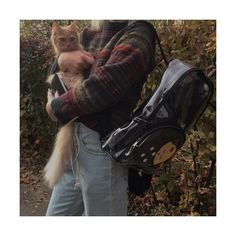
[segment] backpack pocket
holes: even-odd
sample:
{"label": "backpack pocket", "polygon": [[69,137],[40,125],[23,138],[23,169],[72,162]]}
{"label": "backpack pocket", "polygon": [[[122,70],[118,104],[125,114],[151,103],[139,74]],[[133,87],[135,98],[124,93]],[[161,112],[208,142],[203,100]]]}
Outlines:
{"label": "backpack pocket", "polygon": [[181,128],[174,126],[160,126],[155,128],[151,127],[145,131],[143,135],[139,138],[131,145],[118,151],[116,147],[116,155],[113,155],[113,158],[118,162],[122,164],[127,165],[133,168],[142,170],[146,173],[155,173],[157,169],[157,165],[166,161],[173,157],[178,149],[182,146],[185,141],[185,135]]}

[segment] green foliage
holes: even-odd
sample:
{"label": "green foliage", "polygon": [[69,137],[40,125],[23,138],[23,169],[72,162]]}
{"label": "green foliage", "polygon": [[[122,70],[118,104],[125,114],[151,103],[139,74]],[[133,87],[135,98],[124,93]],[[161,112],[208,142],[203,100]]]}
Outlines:
{"label": "green foliage", "polygon": [[[176,156],[173,160],[160,167],[160,173],[153,178],[153,184],[157,201],[155,206],[151,191],[142,197],[135,197],[130,194],[129,215],[215,215],[216,183],[215,173],[216,151],[216,95],[214,94],[210,105],[205,112],[198,123],[198,129],[190,132],[183,148]],[[35,160],[35,156],[39,156],[42,165],[48,156],[48,151],[52,146],[56,130],[55,124],[49,119],[45,111],[47,86],[45,82],[48,68],[53,60],[53,53],[49,42],[52,21],[20,21],[20,109],[21,160],[24,164],[24,159],[30,158]],[[168,21],[151,21],[157,30],[160,36],[164,50],[168,58],[178,58],[193,65],[200,67],[216,86],[216,22],[211,20],[203,21]],[[142,100],[151,94],[158,85],[165,68],[158,45],[156,50],[157,66],[153,72],[149,75],[148,80],[143,89],[141,99]],[[79,30],[87,24],[87,21],[78,21]],[[71,21],[60,21],[61,24],[67,24]]]}

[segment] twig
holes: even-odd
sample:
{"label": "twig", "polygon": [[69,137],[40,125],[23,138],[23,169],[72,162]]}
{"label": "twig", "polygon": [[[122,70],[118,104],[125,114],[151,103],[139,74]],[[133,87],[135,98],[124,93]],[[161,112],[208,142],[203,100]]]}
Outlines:
{"label": "twig", "polygon": [[214,172],[216,161],[215,159],[211,159],[211,164],[208,176],[206,182],[205,187],[209,187],[212,177]]}
{"label": "twig", "polygon": [[[198,155],[199,143],[200,142],[196,141],[196,147],[195,151],[192,143],[190,143],[191,150],[192,152],[192,156],[194,164],[194,173],[195,179],[197,178],[198,174],[198,168],[196,158]],[[195,185],[196,183],[196,191],[198,188],[198,184],[196,181]]]}

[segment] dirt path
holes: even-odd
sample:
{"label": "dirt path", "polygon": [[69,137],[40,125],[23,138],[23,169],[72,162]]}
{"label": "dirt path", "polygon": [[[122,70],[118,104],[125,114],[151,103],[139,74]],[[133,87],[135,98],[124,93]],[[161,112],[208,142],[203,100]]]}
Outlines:
{"label": "dirt path", "polygon": [[21,178],[20,191],[20,216],[45,216],[50,196],[50,192],[48,188],[42,183],[42,179],[41,176],[35,176],[31,175],[30,177],[25,177]]}

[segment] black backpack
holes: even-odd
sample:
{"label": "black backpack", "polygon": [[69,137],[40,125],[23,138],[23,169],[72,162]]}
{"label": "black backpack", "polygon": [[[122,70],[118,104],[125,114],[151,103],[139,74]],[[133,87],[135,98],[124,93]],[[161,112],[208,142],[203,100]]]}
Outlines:
{"label": "black backpack", "polygon": [[[102,148],[109,154],[112,159],[121,164],[130,167],[129,172],[129,190],[137,194],[141,194],[149,189],[152,176],[158,169],[159,164],[165,162],[174,156],[177,151],[181,148],[185,141],[187,132],[195,125],[205,110],[213,94],[214,88],[213,84],[200,69],[185,63],[177,59],[168,62],[163,52],[158,35],[156,36],[161,50],[162,55],[167,65],[167,68],[163,75],[160,85],[154,94],[133,114],[132,121],[117,129],[102,139]],[[140,170],[142,173],[140,176]]]}

